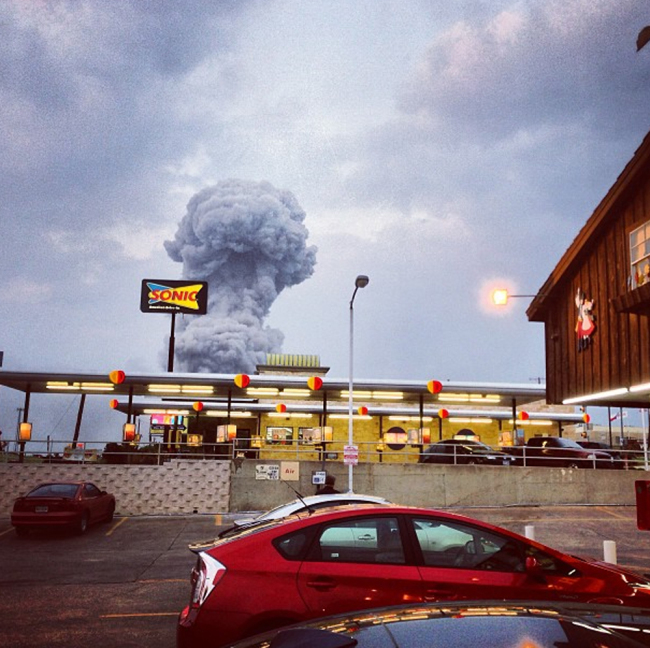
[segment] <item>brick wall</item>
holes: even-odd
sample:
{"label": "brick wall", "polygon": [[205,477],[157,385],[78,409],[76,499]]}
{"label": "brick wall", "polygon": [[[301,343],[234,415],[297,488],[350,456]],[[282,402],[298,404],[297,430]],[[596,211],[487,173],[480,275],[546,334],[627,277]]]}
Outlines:
{"label": "brick wall", "polygon": [[16,496],[27,492],[37,484],[52,480],[91,480],[99,487],[116,495],[117,515],[153,515],[228,512],[230,504],[230,461],[192,461],[172,460],[160,466],[126,465],[58,464],[0,464],[0,518],[9,516]]}

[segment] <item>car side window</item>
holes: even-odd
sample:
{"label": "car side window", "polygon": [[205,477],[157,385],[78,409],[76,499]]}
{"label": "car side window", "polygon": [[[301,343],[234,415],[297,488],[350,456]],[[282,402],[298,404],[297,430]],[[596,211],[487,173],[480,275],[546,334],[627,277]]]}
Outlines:
{"label": "car side window", "polygon": [[513,539],[475,527],[454,521],[432,518],[413,518],[412,523],[423,557],[425,565],[429,566],[516,572],[524,572],[526,555],[522,544]]}
{"label": "car side window", "polygon": [[301,530],[279,538],[275,539],[273,543],[278,552],[287,560],[301,560],[311,536],[310,529],[301,529]]}
{"label": "car side window", "polygon": [[339,522],[323,525],[306,560],[314,561],[395,564],[405,564],[405,556],[397,518],[393,517],[387,517],[365,518],[352,518]]}
{"label": "car side window", "polygon": [[92,498],[97,497],[102,493],[97,487],[92,484],[84,484],[83,494],[84,498]]}

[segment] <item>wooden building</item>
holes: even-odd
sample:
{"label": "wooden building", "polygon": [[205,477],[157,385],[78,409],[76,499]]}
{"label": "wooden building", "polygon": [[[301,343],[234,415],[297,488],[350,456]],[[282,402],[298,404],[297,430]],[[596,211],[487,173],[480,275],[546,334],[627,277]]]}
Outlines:
{"label": "wooden building", "polygon": [[648,407],[650,403],[650,132],[604,198],[578,234],[528,308],[528,320],[545,324],[547,402],[552,403],[622,407]]}

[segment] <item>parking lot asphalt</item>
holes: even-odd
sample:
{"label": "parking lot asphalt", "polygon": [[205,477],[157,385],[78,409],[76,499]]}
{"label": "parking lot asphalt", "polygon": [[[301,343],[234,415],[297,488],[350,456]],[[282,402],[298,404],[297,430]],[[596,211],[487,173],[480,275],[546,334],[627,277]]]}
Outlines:
{"label": "parking lot asphalt", "polygon": [[[86,648],[94,646],[105,648],[153,647],[174,648],[176,617],[189,598],[189,574],[195,559],[187,544],[215,536],[221,528],[231,523],[234,516],[224,515],[116,518],[112,523],[93,527],[82,537],[62,531],[32,534],[25,538],[18,538],[7,519],[0,520],[0,633],[3,645],[19,648]],[[619,564],[643,573],[650,573],[650,532],[636,529],[636,509],[632,506],[546,506],[539,507],[465,508],[451,509],[458,513],[493,523],[524,535],[528,526],[538,541],[567,553],[604,558],[603,541],[615,541]]]}

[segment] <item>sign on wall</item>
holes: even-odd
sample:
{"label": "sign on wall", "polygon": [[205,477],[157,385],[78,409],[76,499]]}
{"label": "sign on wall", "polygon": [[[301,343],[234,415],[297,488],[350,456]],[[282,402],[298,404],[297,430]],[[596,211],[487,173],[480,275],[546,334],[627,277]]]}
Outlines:
{"label": "sign on wall", "polygon": [[280,466],[276,464],[260,464],[255,466],[255,480],[279,480],[280,474]]}
{"label": "sign on wall", "polygon": [[281,464],[281,479],[285,481],[299,481],[300,475],[300,463],[297,461],[282,461]]}

